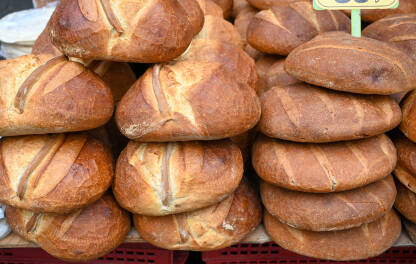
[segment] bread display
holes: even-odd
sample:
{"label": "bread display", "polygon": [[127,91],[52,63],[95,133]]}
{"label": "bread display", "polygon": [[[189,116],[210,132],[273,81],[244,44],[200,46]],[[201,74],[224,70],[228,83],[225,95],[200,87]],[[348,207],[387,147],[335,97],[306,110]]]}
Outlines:
{"label": "bread display", "polygon": [[396,133],[393,137],[393,141],[397,149],[397,155],[398,161],[395,169],[394,170],[394,174],[398,180],[410,190],[416,193],[416,144],[408,139],[400,133]]}
{"label": "bread display", "polygon": [[396,195],[396,190],[392,175],[366,186],[348,191],[326,194],[307,193],[288,190],[275,186],[265,182],[261,182],[261,193],[263,204],[269,213],[283,223],[298,229],[314,231],[329,231],[349,229],[363,224],[372,222],[381,217],[391,209],[394,203]]}
{"label": "bread display", "polygon": [[121,244],[130,229],[130,219],[128,214],[119,207],[110,194],[106,194],[96,202],[83,209],[78,210],[70,214],[65,215],[61,215],[46,213],[36,213],[21,209],[11,207],[7,207],[6,212],[7,220],[13,231],[26,239],[36,243],[43,249],[50,254],[58,258],[69,261],[86,261],[98,258],[110,252]]}
{"label": "bread display", "polygon": [[[61,0],[50,20],[50,34],[53,44],[66,55],[83,59],[104,60],[150,63],[169,61],[177,57],[186,50],[196,31],[197,25],[203,24],[195,17],[188,17],[189,11],[184,10],[177,0],[129,1],[125,0],[119,1],[99,0]],[[204,19],[200,15],[198,19]]]}
{"label": "bread display", "polygon": [[247,182],[243,181],[237,190],[231,195],[220,203],[195,211],[179,214],[157,217],[134,215],[134,224],[140,235],[148,242],[159,247],[174,250],[193,250],[204,251],[224,248],[239,242],[260,224],[262,216],[262,208],[259,200],[253,189]]}
{"label": "bread display", "polygon": [[359,139],[381,134],[394,128],[400,124],[402,117],[400,107],[392,97],[380,95],[363,95],[343,93],[313,86],[303,83],[299,83],[288,86],[271,88],[261,96],[262,116],[258,126],[262,133],[270,137],[300,142],[306,142],[317,143]]}
{"label": "bread display", "polygon": [[413,243],[416,243],[416,224],[413,223],[405,219],[403,219],[403,225]]}
{"label": "bread display", "polygon": [[409,55],[389,44],[384,42],[364,37],[359,38],[355,38],[346,33],[340,32],[330,32],[318,36],[291,52],[285,62],[285,70],[296,78],[309,83],[335,90],[347,92],[366,94],[392,94],[411,90],[416,88],[416,66],[415,62]]}
{"label": "bread display", "polygon": [[276,86],[282,87],[294,84],[300,83],[300,81],[287,73],[284,69],[284,58],[276,56],[270,55],[266,55],[259,58],[256,62],[257,71],[259,76],[258,89],[258,93],[260,96],[270,89]]}
{"label": "bread display", "polygon": [[238,186],[243,174],[243,162],[241,152],[238,146],[227,140],[221,141],[193,142],[163,143],[146,143],[130,142],[118,159],[113,189],[114,195],[121,206],[136,214],[155,216],[173,214],[196,210],[219,202],[232,193]]}
{"label": "bread display", "polygon": [[401,123],[399,128],[407,138],[414,142],[416,142],[416,103],[415,105],[416,99],[416,91],[413,91],[407,95],[403,100],[401,103],[401,108],[403,115],[403,119]]}
{"label": "bread display", "polygon": [[268,138],[264,136],[259,137],[254,143],[252,153],[252,161],[254,168],[259,176],[264,180],[280,187],[292,190],[318,193],[335,192],[349,190],[363,186],[382,179],[391,173],[395,167],[397,159],[396,150],[392,142],[385,134],[362,140],[320,144],[298,143]]}
{"label": "bread display", "polygon": [[[388,42],[401,49],[414,59],[416,59],[416,13],[409,14],[404,14],[392,15],[379,20],[371,24],[364,29],[362,33],[364,36],[375,39]],[[416,4],[415,6],[415,13],[416,11]]]}
{"label": "bread display", "polygon": [[11,136],[33,134],[58,133],[92,129],[103,125],[111,118],[113,111],[113,98],[110,90],[104,82],[81,64],[69,61],[63,57],[55,57],[51,55],[26,55],[16,59],[0,61],[0,106],[0,136]]}
{"label": "bread display", "polygon": [[350,21],[348,17],[340,11],[328,10],[318,11],[314,10],[311,1],[295,1],[295,2],[283,5],[274,6],[267,10],[260,11],[251,21],[248,27],[247,34],[247,40],[250,45],[259,51],[270,54],[288,55],[292,50],[310,40],[320,33],[330,31],[350,31]]}
{"label": "bread display", "polygon": [[252,88],[245,84],[237,81],[233,73],[229,71],[222,65],[218,63],[207,63],[187,61],[182,61],[173,65],[163,64],[153,66],[129,89],[118,105],[116,112],[116,121],[121,132],[127,137],[133,140],[159,142],[199,140],[212,140],[230,137],[240,134],[254,127],[260,117],[260,104],[255,92]]}
{"label": "bread display", "polygon": [[267,233],[282,247],[291,251],[307,256],[316,258],[340,261],[366,259],[381,254],[393,245],[400,235],[401,231],[401,222],[399,217],[394,210],[390,210],[386,215],[374,222],[357,227],[352,229],[337,231],[322,232],[306,231],[299,230],[284,224],[273,218],[267,211],[264,216],[264,223]]}
{"label": "bread display", "polygon": [[44,212],[67,213],[86,206],[98,200],[111,184],[114,175],[113,160],[110,151],[99,141],[84,133],[63,134],[11,137],[3,138],[0,142],[0,201],[11,206],[22,208],[37,212]]}
{"label": "bread display", "polygon": [[397,197],[395,201],[394,206],[405,218],[415,223],[416,223],[416,193],[413,192],[404,186],[404,185],[397,181]]}

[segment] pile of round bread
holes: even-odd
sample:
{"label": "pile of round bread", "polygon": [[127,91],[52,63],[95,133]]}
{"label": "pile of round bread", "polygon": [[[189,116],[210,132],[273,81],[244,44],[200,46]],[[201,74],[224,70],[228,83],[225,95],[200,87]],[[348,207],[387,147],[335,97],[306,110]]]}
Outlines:
{"label": "pile of round bread", "polygon": [[[260,188],[261,197],[265,208],[264,223],[266,231],[278,245],[300,254],[323,259],[338,260],[350,260],[363,259],[381,254],[395,243],[401,232],[401,221],[393,206],[408,219],[405,224],[411,235],[416,240],[416,152],[416,126],[416,92],[411,92],[402,100],[401,108],[398,102],[410,91],[416,88],[416,1],[401,0],[398,10],[363,11],[363,20],[371,24],[363,30],[363,38],[353,38],[350,34],[350,19],[341,11],[315,11],[310,0],[248,0],[239,2],[235,24],[244,41],[246,52],[255,59],[259,77],[258,90],[262,107],[262,115],[257,127],[261,133],[255,141],[252,150],[252,165],[261,179]],[[385,133],[399,126],[404,135],[396,131],[391,135],[393,142]],[[393,170],[397,178],[396,183],[391,174]]]}
{"label": "pile of round bread", "polygon": [[[210,250],[229,246],[240,241],[261,223],[262,208],[259,196],[250,182],[244,178],[244,158],[247,162],[248,132],[259,122],[261,107],[256,91],[258,79],[254,60],[243,51],[243,43],[235,27],[223,18],[231,13],[232,1],[217,1],[221,6],[210,0],[155,0],[149,1],[61,0],[44,31],[36,42],[32,54],[0,62],[0,137],[0,201],[8,205],[6,215],[13,231],[38,245],[57,258],[73,261],[85,261],[102,256],[118,246],[124,239],[131,228],[129,212],[134,214],[133,221],[142,238],[155,245],[169,249],[194,250]],[[137,81],[131,66],[146,69]],[[131,141],[125,146],[123,135]]]}

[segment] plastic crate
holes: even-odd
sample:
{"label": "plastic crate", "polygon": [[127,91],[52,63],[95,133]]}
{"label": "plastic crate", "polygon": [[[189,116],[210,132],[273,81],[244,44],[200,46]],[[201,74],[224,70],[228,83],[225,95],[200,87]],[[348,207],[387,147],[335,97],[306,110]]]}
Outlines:
{"label": "plastic crate", "polygon": [[363,263],[386,264],[405,264],[416,263],[416,247],[399,247],[390,249],[383,254],[377,257],[365,260],[342,262],[315,259],[299,255],[284,249],[273,243],[266,243],[264,244],[239,244],[225,249],[202,253],[202,259],[207,264],[305,264],[338,263]]}
{"label": "plastic crate", "polygon": [[[164,250],[145,243],[127,243],[129,244],[124,244],[105,256],[93,261],[86,263],[95,264],[131,264],[135,263],[146,264],[150,263],[153,264],[184,264],[188,258],[189,252]],[[0,249],[0,264],[63,264],[67,262],[57,259],[50,255],[40,248],[12,248],[8,249]]]}

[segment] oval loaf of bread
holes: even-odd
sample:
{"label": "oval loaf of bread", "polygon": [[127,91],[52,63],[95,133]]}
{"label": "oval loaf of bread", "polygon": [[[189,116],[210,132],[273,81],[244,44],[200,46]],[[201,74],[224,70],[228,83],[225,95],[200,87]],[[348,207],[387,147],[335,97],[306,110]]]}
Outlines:
{"label": "oval loaf of bread", "polygon": [[399,128],[407,138],[414,142],[416,142],[416,91],[413,91],[407,95],[401,103],[401,109],[403,114],[403,118]]}
{"label": "oval loaf of bread", "polygon": [[416,192],[416,144],[408,139],[400,133],[395,133],[392,138],[395,145],[397,149],[397,155],[398,161],[395,169],[394,174],[399,181],[409,189],[414,192]]}
{"label": "oval loaf of bread", "polygon": [[395,201],[394,206],[405,218],[411,221],[416,223],[416,193],[413,192],[407,188],[402,184],[399,182],[397,182],[397,196]]}

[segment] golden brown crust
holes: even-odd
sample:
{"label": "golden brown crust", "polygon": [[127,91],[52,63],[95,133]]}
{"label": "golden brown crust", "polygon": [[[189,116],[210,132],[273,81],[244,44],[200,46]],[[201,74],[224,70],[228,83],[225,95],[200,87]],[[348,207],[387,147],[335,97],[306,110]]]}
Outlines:
{"label": "golden brown crust", "polygon": [[260,51],[254,49],[251,45],[247,43],[247,30],[250,22],[252,18],[256,15],[258,11],[250,6],[246,6],[243,10],[242,9],[236,18],[234,22],[234,25],[240,36],[244,46],[244,49],[248,55],[252,57],[254,59],[258,59],[261,55]]}
{"label": "golden brown crust", "polygon": [[236,189],[243,175],[243,162],[240,149],[229,140],[218,141],[169,143],[146,143],[130,142],[118,159],[113,189],[114,194],[121,206],[134,213],[143,215],[156,216],[186,212],[212,205],[224,199]]}
{"label": "golden brown crust", "polygon": [[346,142],[315,144],[290,142],[268,138],[263,136],[258,138],[254,144],[253,148],[252,159],[253,165],[258,175],[264,180],[268,182],[287,189],[300,191],[321,193],[342,191],[349,190],[360,187],[384,178],[393,171],[397,161],[396,150],[392,142],[386,135],[382,134],[368,139]]}
{"label": "golden brown crust", "polygon": [[326,194],[307,193],[288,190],[278,187],[262,181],[260,187],[263,204],[269,213],[283,223],[298,229],[314,231],[325,231],[344,230],[359,226],[365,223],[369,223],[374,221],[381,217],[392,208],[396,195],[396,189],[392,175],[386,178],[366,186],[348,191]]}
{"label": "golden brown crust", "polygon": [[309,0],[247,0],[252,6],[262,10],[271,8],[274,6],[291,4],[292,3],[303,1],[308,1],[312,2]]}
{"label": "golden brown crust", "polygon": [[[364,29],[362,33],[364,36],[383,41],[389,42],[395,46],[403,50],[407,54],[416,60],[416,13],[409,14],[404,14],[392,15],[379,20],[376,22],[371,24]],[[415,6],[415,13],[416,11],[416,4]]]}
{"label": "golden brown crust", "polygon": [[272,7],[271,9],[260,11],[255,17],[251,19],[247,32],[247,42],[256,49],[269,54],[287,55],[297,47],[313,38],[317,35],[323,32],[334,31],[350,31],[350,20],[346,15],[339,11],[330,10],[320,11],[314,10],[311,2],[305,1],[295,1],[297,2]]}
{"label": "golden brown crust", "polygon": [[210,15],[222,18],[224,18],[222,9],[215,3],[211,0],[197,0],[198,4],[199,2],[200,7],[204,14],[206,16]]}
{"label": "golden brown crust", "polygon": [[233,6],[232,13],[232,17],[237,18],[237,17],[243,10],[247,8],[251,8],[251,7],[247,0],[233,0]]}
{"label": "golden brown crust", "polygon": [[258,127],[265,134],[270,137],[299,142],[310,142],[317,143],[359,139],[381,134],[394,128],[400,124],[402,116],[400,108],[394,99],[388,96],[376,95],[367,95],[349,94],[309,85],[304,82],[283,87],[273,87],[261,96],[262,114]]}
{"label": "golden brown crust", "polygon": [[60,215],[47,213],[41,214],[34,214],[32,212],[7,206],[6,217],[12,229],[15,232],[36,243],[43,249],[55,257],[69,261],[85,261],[98,258],[106,254],[121,244],[130,229],[130,219],[128,214],[118,206],[114,199],[110,194],[106,194],[96,202],[83,209],[67,215]]}
{"label": "golden brown crust", "polygon": [[78,63],[70,62],[63,58],[46,55],[27,55],[11,60],[5,60],[0,62],[0,107],[0,136],[11,136],[31,134],[60,133],[64,132],[88,130],[103,125],[111,118],[113,111],[113,100],[110,90],[101,79]]}
{"label": "golden brown crust", "polygon": [[416,243],[416,224],[411,222],[406,219],[403,219],[403,224],[410,238],[413,242],[414,243]]}
{"label": "golden brown crust", "polygon": [[[62,0],[52,16],[50,24],[50,34],[53,44],[60,50],[68,56],[86,59],[150,63],[168,61],[175,58],[185,51],[192,39],[197,27],[190,21],[186,12],[176,0],[150,0],[131,2],[127,1],[89,0]],[[195,19],[194,23],[200,23],[199,19]]]}
{"label": "golden brown crust", "polygon": [[134,225],[142,237],[147,241],[159,247],[175,250],[195,250],[200,251],[213,250],[227,247],[239,242],[248,234],[256,228],[261,221],[262,207],[257,195],[249,184],[244,180],[237,190],[226,199],[219,203],[196,211],[180,214],[157,217],[151,217],[136,215],[134,217]]}
{"label": "golden brown crust", "polygon": [[222,11],[223,9],[223,14],[224,18],[228,18],[231,14],[233,5],[233,0],[212,0],[214,3],[221,7]]}
{"label": "golden brown crust", "polygon": [[300,46],[289,54],[285,62],[285,70],[290,74],[297,78],[306,82],[331,89],[349,92],[367,94],[391,94],[414,89],[416,81],[416,72],[415,61],[405,53],[390,44],[380,41],[364,37],[360,38],[354,38],[349,34],[342,32],[331,32],[322,34],[310,41]]}
{"label": "golden brown crust", "polygon": [[396,147],[397,151],[398,162],[394,171],[394,174],[399,181],[413,192],[416,192],[416,144],[408,139],[401,133],[397,131],[392,137],[394,143]]}
{"label": "golden brown crust", "polygon": [[32,54],[38,55],[43,54],[51,54],[57,56],[61,56],[62,52],[52,44],[49,34],[50,29],[49,28],[49,24],[48,24],[39,36],[34,43],[32,47]]}
{"label": "golden brown crust", "polygon": [[235,75],[219,63],[205,62],[182,61],[171,65],[157,65],[150,69],[132,86],[119,103],[116,113],[116,120],[121,132],[127,137],[134,140],[145,142],[161,142],[199,140],[210,140],[231,137],[242,133],[255,126],[260,117],[260,104],[254,90],[247,85],[236,80]]}
{"label": "golden brown crust", "polygon": [[188,16],[189,21],[190,21],[193,28],[193,35],[197,35],[200,31],[202,28],[204,24],[204,14],[197,0],[178,0],[179,3],[186,12]]}
{"label": "golden brown crust", "polygon": [[83,133],[65,135],[65,134],[12,137],[3,138],[0,143],[1,161],[0,168],[0,201],[5,204],[38,212],[44,212],[67,213],[83,207],[96,201],[108,188],[112,181],[114,173],[112,156],[109,150],[99,141]]}
{"label": "golden brown crust", "polygon": [[[368,23],[372,23],[389,16],[394,15],[416,13],[416,2],[413,0],[400,0],[400,3],[398,7],[394,9],[384,9],[362,10],[361,15],[362,20]],[[348,11],[343,11],[347,14],[351,13]]]}
{"label": "golden brown crust", "polygon": [[401,109],[403,114],[403,118],[399,128],[407,138],[414,142],[416,142],[416,91],[411,91],[405,98],[401,103]]}
{"label": "golden brown crust", "polygon": [[266,212],[264,216],[264,220],[265,228],[267,232],[275,242],[284,248],[302,255],[316,258],[341,261],[365,259],[381,254],[393,245],[400,235],[401,231],[401,222],[399,217],[394,210],[390,210],[386,215],[374,222],[351,229],[338,231],[320,232],[298,230],[281,223]]}
{"label": "golden brown crust", "polygon": [[394,207],[407,219],[413,222],[416,222],[416,193],[413,192],[407,188],[402,184],[398,181],[396,181],[397,191],[397,195],[396,200],[394,204]]}

